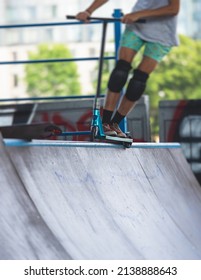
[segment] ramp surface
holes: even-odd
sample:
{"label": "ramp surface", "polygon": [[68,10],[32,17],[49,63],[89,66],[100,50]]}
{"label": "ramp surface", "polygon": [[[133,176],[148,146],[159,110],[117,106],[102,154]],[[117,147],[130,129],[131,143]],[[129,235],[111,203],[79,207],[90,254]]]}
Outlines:
{"label": "ramp surface", "polygon": [[[201,259],[201,189],[182,153],[178,146],[150,145],[134,145],[129,149],[123,149],[119,146],[98,144],[92,145],[54,141],[36,141],[31,144],[20,142],[7,142],[7,147],[0,146],[3,153],[1,153],[0,160],[5,163],[0,176],[4,178],[1,184],[1,190],[7,197],[5,206],[0,206],[3,222],[1,234],[1,258],[29,258],[30,256],[34,259],[48,258],[75,259]],[[20,242],[13,242],[14,234],[12,228],[21,235]],[[8,223],[8,229],[4,225]],[[28,243],[23,244],[28,239]],[[43,250],[43,255],[39,254]]]}
{"label": "ramp surface", "polygon": [[9,158],[1,142],[0,145],[0,199],[1,203],[0,204],[0,259],[63,259],[61,258],[70,259],[70,257],[62,247],[42,218],[27,191],[12,162]]}

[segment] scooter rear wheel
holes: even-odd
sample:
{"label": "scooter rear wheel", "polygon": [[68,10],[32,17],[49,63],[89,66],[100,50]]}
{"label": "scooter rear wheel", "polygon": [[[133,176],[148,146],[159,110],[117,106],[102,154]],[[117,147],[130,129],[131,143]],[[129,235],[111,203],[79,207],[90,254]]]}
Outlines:
{"label": "scooter rear wheel", "polygon": [[123,143],[123,147],[126,148],[130,148],[132,145],[132,143],[124,142]]}

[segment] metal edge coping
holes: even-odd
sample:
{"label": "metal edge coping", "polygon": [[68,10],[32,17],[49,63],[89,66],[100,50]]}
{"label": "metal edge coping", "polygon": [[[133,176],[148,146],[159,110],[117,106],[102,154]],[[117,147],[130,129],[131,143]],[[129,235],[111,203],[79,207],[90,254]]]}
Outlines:
{"label": "metal edge coping", "polygon": [[[4,139],[4,142],[5,146],[10,147],[45,147],[45,146],[49,147],[53,146],[54,147],[75,147],[96,148],[124,148],[122,144],[105,143],[99,142],[92,142],[72,141],[51,140],[34,140],[29,142],[24,140],[18,139]],[[181,148],[181,144],[179,143],[165,143],[167,142],[161,143],[155,143],[151,142],[143,143],[133,142],[132,146],[127,149],[134,148],[150,149],[161,148],[165,149],[170,148]]]}

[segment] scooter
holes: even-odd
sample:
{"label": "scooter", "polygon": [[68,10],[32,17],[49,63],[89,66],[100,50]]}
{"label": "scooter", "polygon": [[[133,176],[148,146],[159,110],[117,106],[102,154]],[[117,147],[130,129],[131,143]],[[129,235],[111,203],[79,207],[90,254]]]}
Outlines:
{"label": "scooter", "polygon": [[[57,126],[51,123],[42,123],[26,124],[22,124],[13,126],[4,127],[0,127],[0,131],[4,138],[17,138],[24,139],[30,141],[33,139],[45,139],[49,138],[53,136],[62,136],[89,135],[91,142],[98,141],[108,142],[116,144],[120,144],[127,148],[131,147],[133,140],[126,132],[127,137],[123,138],[112,136],[105,135],[102,124],[99,105],[98,104],[98,100],[100,96],[101,81],[103,64],[105,43],[107,26],[108,22],[120,21],[120,18],[106,18],[92,17],[88,17],[89,20],[97,20],[102,21],[103,25],[101,45],[99,60],[98,79],[97,86],[94,103],[93,112],[90,131],[65,132],[64,132]],[[76,16],[66,16],[67,19],[76,19]],[[144,20],[140,20],[137,22],[143,23],[146,21]]]}
{"label": "scooter", "polygon": [[[92,17],[88,17],[88,20],[97,20],[102,21],[103,26],[102,33],[101,46],[99,60],[98,79],[97,86],[94,103],[93,111],[93,115],[91,123],[91,129],[89,133],[91,142],[98,140],[106,142],[108,142],[116,144],[122,144],[124,148],[130,148],[133,142],[133,139],[126,133],[127,137],[125,138],[118,137],[105,135],[103,128],[102,123],[100,112],[100,109],[98,105],[98,99],[100,96],[101,83],[103,64],[104,55],[105,43],[107,26],[108,22],[120,21],[120,18],[108,18]],[[74,16],[67,15],[66,18],[69,19],[76,19],[76,17]],[[71,135],[73,134],[68,133],[63,133],[61,134],[62,136]],[[146,21],[142,19],[137,22],[139,23],[143,23]],[[83,133],[79,134],[78,133],[80,132],[78,132],[77,135],[83,135],[81,134]],[[87,134],[87,132],[84,133]]]}

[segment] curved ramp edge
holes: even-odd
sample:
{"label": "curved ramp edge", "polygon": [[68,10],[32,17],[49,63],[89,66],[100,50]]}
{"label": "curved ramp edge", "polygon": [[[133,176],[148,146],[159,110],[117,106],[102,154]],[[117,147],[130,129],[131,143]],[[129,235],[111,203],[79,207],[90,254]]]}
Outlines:
{"label": "curved ramp edge", "polygon": [[[22,185],[18,193],[27,191],[25,198],[27,205],[33,202],[36,213],[27,216],[33,219],[38,212],[47,227],[64,250],[74,259],[201,259],[201,189],[183,155],[179,146],[164,145],[159,147],[152,145],[141,145],[126,150],[118,147],[99,145],[95,146],[61,143],[39,141],[28,145],[9,145],[5,147],[6,151],[15,167],[18,178]],[[16,193],[9,187],[15,199]],[[26,235],[26,228],[22,228],[23,234]],[[22,249],[16,245],[16,251]],[[41,244],[42,240],[38,240],[37,245]],[[7,219],[12,219],[11,215]],[[16,224],[16,228],[20,225]]]}
{"label": "curved ramp edge", "polygon": [[70,255],[67,253],[55,237],[42,218],[35,205],[28,193],[15,167],[10,159],[2,141],[0,141],[0,186],[0,214],[0,258],[1,260],[14,259],[71,259]]}

